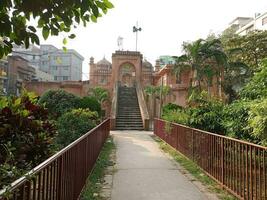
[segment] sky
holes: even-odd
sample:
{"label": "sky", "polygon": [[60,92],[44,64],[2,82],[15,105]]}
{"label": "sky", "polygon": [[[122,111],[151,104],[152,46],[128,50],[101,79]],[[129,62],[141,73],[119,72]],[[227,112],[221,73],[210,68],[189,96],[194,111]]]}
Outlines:
{"label": "sky", "polygon": [[[184,41],[193,41],[200,38],[206,38],[210,33],[214,33],[218,34],[226,28],[231,21],[238,17],[254,17],[255,13],[262,13],[267,12],[267,1],[265,0],[166,0],[109,0],[114,4],[114,8],[108,11],[108,13],[99,19],[97,23],[91,23],[86,27],[80,26],[72,32],[76,34],[76,38],[68,41],[67,48],[77,50],[85,59],[83,65],[83,80],[89,79],[89,57],[94,57],[96,62],[104,57],[110,61],[112,54],[118,49],[117,42],[118,36],[123,37],[123,50],[135,51],[135,33],[132,32],[133,26],[137,23],[143,29],[138,34],[138,50],[142,53],[144,57],[154,65],[157,58],[161,55],[180,55],[182,52],[181,46]],[[62,34],[58,37],[51,37],[45,41],[41,40],[42,44],[52,44],[61,49],[63,45],[62,40],[66,35]]]}

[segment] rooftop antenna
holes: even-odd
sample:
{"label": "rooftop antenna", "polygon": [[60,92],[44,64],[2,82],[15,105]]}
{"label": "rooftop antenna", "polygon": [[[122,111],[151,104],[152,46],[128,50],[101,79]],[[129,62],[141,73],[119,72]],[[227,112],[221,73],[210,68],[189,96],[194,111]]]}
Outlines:
{"label": "rooftop antenna", "polygon": [[117,43],[119,50],[123,50],[123,37],[119,36],[117,40]]}
{"label": "rooftop antenna", "polygon": [[138,37],[138,31],[141,31],[143,29],[140,27],[138,27],[138,22],[136,22],[136,26],[133,26],[133,32],[137,33],[136,34],[136,51],[137,51]]}

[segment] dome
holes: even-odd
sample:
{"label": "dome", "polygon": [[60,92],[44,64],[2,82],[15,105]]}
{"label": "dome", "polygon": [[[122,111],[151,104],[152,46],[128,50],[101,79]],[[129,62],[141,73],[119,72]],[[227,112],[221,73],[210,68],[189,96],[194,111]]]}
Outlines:
{"label": "dome", "polygon": [[97,62],[98,67],[100,65],[104,66],[102,65],[107,66],[111,66],[112,64],[104,57],[103,59]]}
{"label": "dome", "polygon": [[148,68],[152,68],[153,67],[152,64],[145,59],[144,59],[143,63],[143,67]]}

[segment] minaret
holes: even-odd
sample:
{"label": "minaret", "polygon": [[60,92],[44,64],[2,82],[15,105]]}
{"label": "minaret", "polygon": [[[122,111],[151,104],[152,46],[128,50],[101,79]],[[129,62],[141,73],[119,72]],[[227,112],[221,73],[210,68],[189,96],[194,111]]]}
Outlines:
{"label": "minaret", "polygon": [[90,57],[89,67],[90,77],[90,81],[92,81],[93,83],[94,79],[94,74],[95,68],[94,57]]}
{"label": "minaret", "polygon": [[160,65],[160,60],[158,59],[157,58],[155,68],[155,72],[158,72],[159,71],[161,66]]}

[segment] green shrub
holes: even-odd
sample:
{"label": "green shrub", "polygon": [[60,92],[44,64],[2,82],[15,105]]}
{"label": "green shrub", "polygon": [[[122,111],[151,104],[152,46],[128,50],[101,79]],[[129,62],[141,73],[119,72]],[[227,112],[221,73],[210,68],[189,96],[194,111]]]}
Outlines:
{"label": "green shrub", "polygon": [[91,111],[96,111],[100,117],[101,111],[101,106],[100,104],[96,98],[97,97],[90,96],[86,96],[82,98],[81,98],[79,107],[83,109],[89,109]]}
{"label": "green shrub", "polygon": [[189,103],[190,107],[186,110],[190,117],[189,120],[188,125],[192,127],[211,132],[219,134],[224,134],[225,130],[223,124],[222,125],[223,119],[223,113],[224,103],[219,100],[213,97],[209,96],[207,92],[203,91],[200,93],[195,90],[193,90],[189,98]]}
{"label": "green shrub", "polygon": [[262,61],[260,71],[255,74],[252,79],[242,90],[240,94],[241,98],[247,100],[253,100],[257,99],[266,98],[267,96],[267,59],[266,59]]}
{"label": "green shrub", "polygon": [[19,178],[18,175],[34,167],[54,153],[53,139],[56,134],[55,126],[48,119],[48,111],[41,106],[36,104],[36,98],[25,94],[19,98],[15,97],[11,98],[6,98],[2,97],[0,101],[0,142],[0,189],[4,186]]}
{"label": "green shrub", "polygon": [[94,127],[99,123],[97,112],[93,112],[88,109],[74,109],[74,110],[67,112],[60,117],[58,118],[57,125],[58,131],[57,144],[61,147],[67,146],[69,144],[87,132]]}
{"label": "green shrub", "polygon": [[186,110],[170,110],[167,112],[166,110],[162,117],[163,119],[167,121],[181,124],[186,125],[188,125],[189,117],[188,112],[187,114]]}
{"label": "green shrub", "polygon": [[50,90],[43,94],[39,100],[39,104],[41,104],[45,106],[48,110],[51,116],[56,118],[69,111],[75,108],[78,108],[80,103],[80,98],[74,95],[63,90]]}
{"label": "green shrub", "polygon": [[163,114],[166,112],[173,110],[179,110],[183,109],[183,107],[176,104],[170,103],[169,103],[163,106]]}
{"label": "green shrub", "polygon": [[260,144],[267,146],[267,98],[262,101],[252,102],[251,102],[248,120],[248,127],[247,127],[251,132],[252,136],[256,138]]}
{"label": "green shrub", "polygon": [[225,128],[227,136],[233,137],[235,138],[247,140],[252,141],[253,139],[250,134],[248,129],[246,128],[248,124],[248,115],[250,108],[250,103],[245,101],[239,100],[241,101],[236,101],[231,104],[225,106],[224,110],[223,111],[224,114],[223,125]]}
{"label": "green shrub", "polygon": [[223,108],[224,106],[222,102],[219,102],[213,101],[211,102],[207,102],[197,107],[190,108],[188,109],[189,117],[190,115],[188,125],[195,128],[215,133],[224,135],[225,131],[223,124],[222,125],[223,119]]}

